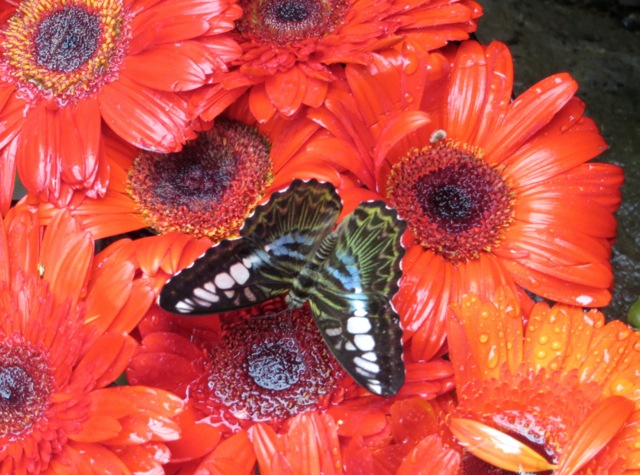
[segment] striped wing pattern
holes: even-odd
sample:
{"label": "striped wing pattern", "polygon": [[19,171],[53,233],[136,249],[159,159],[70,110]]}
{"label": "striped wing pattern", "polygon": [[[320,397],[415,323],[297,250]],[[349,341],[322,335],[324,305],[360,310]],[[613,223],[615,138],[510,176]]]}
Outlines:
{"label": "striped wing pattern", "polygon": [[324,237],[332,231],[342,206],[341,201],[332,185],[312,180],[306,183],[296,179],[288,189],[273,194],[269,202],[258,207],[241,228],[238,239],[222,241],[211,248],[190,267],[176,274],[163,288],[159,297],[159,306],[170,312],[193,316],[220,313],[242,308],[270,299],[289,290],[293,281]]}
{"label": "striped wing pattern", "polygon": [[309,301],[318,326],[330,349],[344,368],[357,382],[376,394],[388,396],[396,394],[403,383],[405,374],[402,356],[402,330],[399,317],[390,300],[398,290],[398,282],[402,274],[401,260],[405,252],[401,244],[401,238],[407,223],[398,219],[396,211],[387,208],[383,202],[370,202],[362,204],[341,222],[333,235],[327,238],[336,240],[333,252],[326,258],[314,284],[311,288]]}

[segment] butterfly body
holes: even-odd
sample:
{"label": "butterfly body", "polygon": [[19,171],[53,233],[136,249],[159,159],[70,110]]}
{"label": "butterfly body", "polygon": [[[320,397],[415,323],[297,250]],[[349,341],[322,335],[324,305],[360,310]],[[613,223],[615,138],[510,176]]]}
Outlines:
{"label": "butterfly body", "polygon": [[335,226],[342,207],[341,201],[332,185],[312,180],[306,183],[296,179],[287,190],[274,193],[268,203],[257,208],[253,215],[248,217],[238,239],[226,240],[211,248],[191,266],[172,278],[162,290],[158,301],[164,309],[178,314],[201,315],[224,312],[256,304],[287,292],[286,301],[290,309],[298,308],[308,302],[313,316],[328,346],[339,362],[357,382],[376,394],[389,395],[396,394],[404,381],[404,366],[402,358],[402,330],[391,300],[398,288],[404,251],[400,239],[407,225],[382,202],[365,202]]}

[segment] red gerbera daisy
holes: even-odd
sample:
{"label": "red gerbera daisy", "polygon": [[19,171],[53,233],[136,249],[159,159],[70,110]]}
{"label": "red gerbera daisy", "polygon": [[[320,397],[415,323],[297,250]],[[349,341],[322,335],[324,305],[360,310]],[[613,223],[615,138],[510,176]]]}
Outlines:
{"label": "red gerbera daisy", "polygon": [[101,149],[101,124],[102,120],[119,135],[136,146],[160,152],[178,152],[187,139],[193,138],[187,104],[188,97],[181,91],[190,91],[204,84],[206,75],[227,69],[225,64],[239,55],[238,45],[225,33],[233,28],[233,23],[241,14],[241,8],[230,0],[199,1],[188,0],[178,3],[162,0],[149,3],[137,0],[113,0],[53,2],[46,0],[25,0],[13,11],[6,11],[0,19],[0,156],[3,180],[0,192],[0,204],[5,214],[10,203],[16,166],[25,187],[45,200],[65,204],[74,189],[88,190],[94,197],[105,194],[110,169]]}
{"label": "red gerbera daisy", "polygon": [[[315,139],[319,125],[303,117],[287,120],[278,117],[258,126],[247,105],[249,97],[245,96],[238,101],[206,131],[200,133],[199,137],[186,145],[181,152],[166,154],[138,150],[108,133],[105,134],[105,148],[111,170],[111,177],[105,198],[96,199],[77,193],[67,206],[71,211],[96,238],[111,236],[151,226],[159,233],[179,231],[199,237],[208,237],[216,242],[236,234],[247,216],[274,191],[281,188],[296,178],[307,179],[315,178],[331,183],[335,186],[349,186],[350,180],[344,181],[330,161],[318,159],[303,160],[304,151]],[[45,217],[55,210],[53,204],[41,204],[41,215]],[[38,206],[38,201],[32,197],[29,202]]]}
{"label": "red gerbera daisy", "polygon": [[337,77],[332,67],[338,63],[369,64],[373,52],[388,48],[408,37],[413,38],[428,49],[438,48],[453,40],[464,40],[476,27],[476,20],[481,14],[481,7],[472,0],[431,0],[415,3],[405,0],[377,0],[373,2],[358,0],[241,0],[244,14],[237,27],[237,39],[243,52],[230,72],[212,75],[215,85],[202,89],[193,97],[192,106],[206,120],[210,120],[252,85],[250,108],[260,122],[268,121],[276,112],[286,117],[294,115],[303,105],[318,107],[323,103],[327,92],[328,83]]}
{"label": "red gerbera daisy", "polygon": [[0,228],[0,420],[0,474],[70,473],[138,473],[157,470],[170,459],[165,442],[179,438],[179,426],[170,419],[182,410],[182,402],[177,397],[161,390],[143,387],[106,387],[123,372],[138,345],[128,334],[154,298],[149,279],[135,277],[135,265],[109,252],[93,257],[93,238],[66,212],[58,212],[44,231],[40,226],[38,217],[21,207],[12,209]]}
{"label": "red gerbera daisy", "polygon": [[467,296],[455,307],[449,322],[449,347],[455,370],[459,405],[449,416],[449,428],[466,450],[460,469],[462,474],[507,474],[515,471],[553,473],[557,475],[597,474],[604,475],[637,473],[640,468],[640,434],[637,428],[640,415],[637,405],[640,389],[637,372],[640,367],[640,334],[617,320],[604,326],[604,316],[598,311],[558,304],[551,308],[545,303],[536,303],[525,329],[513,294],[502,288],[492,302],[483,302],[474,294]]}
{"label": "red gerbera daisy", "polygon": [[513,282],[535,293],[557,301],[595,307],[609,303],[612,272],[609,260],[617,223],[612,214],[619,206],[623,171],[617,166],[586,162],[607,148],[592,120],[583,116],[584,104],[573,96],[578,85],[565,73],[543,80],[511,103],[513,74],[510,52],[497,41],[486,47],[470,40],[457,47],[446,47],[444,57],[437,53],[428,55],[413,43],[407,42],[402,53],[395,51],[376,56],[369,68],[348,64],[345,74],[351,93],[337,87],[331,89],[323,107],[309,112],[309,117],[324,125],[335,137],[316,142],[309,150],[309,157],[326,157],[358,177],[371,191],[359,191],[357,199],[385,199],[408,224],[408,250],[404,262],[404,274],[396,300],[406,339],[414,335],[412,350],[415,358],[428,359],[439,351],[445,338],[444,317],[447,307],[470,290],[490,299],[498,285],[508,285],[520,292]]}
{"label": "red gerbera daisy", "polygon": [[[178,418],[183,431],[183,439],[169,444],[175,469],[185,470],[208,466],[212,470],[219,442],[235,434],[237,446],[246,451],[243,471],[251,471],[257,457],[262,473],[287,473],[279,470],[292,470],[296,474],[318,473],[313,467],[320,467],[325,474],[341,473],[339,437],[371,437],[381,439],[388,435],[386,415],[393,400],[372,396],[346,376],[325,345],[307,307],[288,313],[283,299],[279,298],[250,308],[222,315],[195,318],[171,315],[154,306],[139,327],[143,345],[127,371],[129,381],[170,390],[187,399],[186,411]],[[407,365],[407,382],[396,397],[403,398],[420,395],[426,400],[452,388],[452,368],[446,360]]]}

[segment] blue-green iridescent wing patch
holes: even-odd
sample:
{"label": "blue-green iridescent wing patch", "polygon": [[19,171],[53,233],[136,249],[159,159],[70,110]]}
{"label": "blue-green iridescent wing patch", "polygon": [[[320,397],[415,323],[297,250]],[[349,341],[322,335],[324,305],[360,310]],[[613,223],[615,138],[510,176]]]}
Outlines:
{"label": "blue-green iridescent wing patch", "polygon": [[342,221],[334,233],[325,238],[325,243],[335,239],[333,250],[324,261],[310,292],[309,301],[318,326],[325,340],[340,363],[357,382],[374,393],[386,396],[396,394],[403,383],[405,374],[402,352],[402,330],[399,317],[390,301],[398,290],[398,282],[402,275],[401,261],[405,253],[400,240],[406,228],[406,223],[398,218],[395,210],[387,208],[383,201],[362,204]]}
{"label": "blue-green iridescent wing patch", "polygon": [[289,291],[293,280],[324,237],[332,231],[342,206],[341,201],[332,185],[312,180],[305,182],[295,179],[286,190],[275,192],[267,203],[258,207],[247,219],[239,232],[240,237],[232,240],[225,240],[212,247],[191,266],[176,274],[162,289],[158,301],[160,306],[170,312],[186,315],[205,315],[225,312],[250,306]]}

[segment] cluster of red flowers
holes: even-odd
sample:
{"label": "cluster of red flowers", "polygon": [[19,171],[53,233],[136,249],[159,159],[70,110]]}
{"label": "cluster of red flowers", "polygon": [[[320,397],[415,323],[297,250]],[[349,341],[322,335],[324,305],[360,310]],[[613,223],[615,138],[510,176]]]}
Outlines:
{"label": "cluster of red flowers", "polygon": [[[613,279],[610,259],[623,174],[617,166],[589,162],[607,147],[576,96],[577,84],[567,73],[549,77],[513,99],[513,63],[507,46],[496,42],[486,46],[469,39],[483,10],[470,0],[0,0],[0,383],[0,474],[252,475],[329,475],[640,474],[640,334],[592,309],[609,304]],[[307,306],[287,314],[281,297],[237,312],[195,318],[168,314],[154,303],[165,282],[214,244],[236,235],[253,210],[295,179],[315,179],[333,184],[343,201],[343,216],[366,200],[382,200],[405,220],[403,275],[393,301],[403,328],[405,384],[395,397],[373,396],[346,375],[323,341]],[[257,354],[270,358],[268,381],[250,367]],[[12,203],[15,173],[29,192],[19,203]]]}

